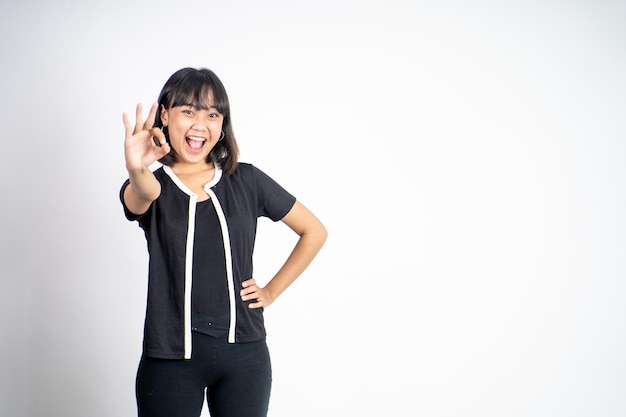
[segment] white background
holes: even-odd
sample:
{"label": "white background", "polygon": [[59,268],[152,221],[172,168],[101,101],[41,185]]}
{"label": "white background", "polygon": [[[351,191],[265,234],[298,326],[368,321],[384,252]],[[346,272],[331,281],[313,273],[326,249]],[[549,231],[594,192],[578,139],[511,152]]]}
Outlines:
{"label": "white background", "polygon": [[[234,125],[244,161],[253,162],[287,188],[324,221],[331,236],[311,268],[265,313],[275,374],[270,416],[615,417],[626,415],[626,255],[626,121],[626,3],[619,1],[347,1],[156,1],[0,0],[0,124],[2,141],[0,243],[0,416],[135,416],[134,379],[140,352],[145,301],[147,257],[141,229],[124,219],[117,192],[124,178],[122,111],[132,113],[137,102],[152,104],[169,75],[184,66],[209,67],[221,77],[230,95]],[[282,223],[260,222],[255,275],[262,282],[280,265],[296,238]]]}

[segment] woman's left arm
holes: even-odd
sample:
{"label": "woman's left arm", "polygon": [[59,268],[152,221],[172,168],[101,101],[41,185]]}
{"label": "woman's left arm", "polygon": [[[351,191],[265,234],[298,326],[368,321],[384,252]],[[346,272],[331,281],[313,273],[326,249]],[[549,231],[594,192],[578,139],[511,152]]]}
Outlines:
{"label": "woman's left arm", "polygon": [[273,303],[283,291],[287,289],[308,266],[317,254],[325,242],[328,234],[326,229],[319,219],[309,210],[297,200],[290,211],[281,220],[296,233],[300,236],[293,250],[281,268],[265,287],[257,287],[256,281],[252,278],[243,282],[243,288],[240,295],[244,301],[257,300],[248,307],[253,308],[266,307]]}

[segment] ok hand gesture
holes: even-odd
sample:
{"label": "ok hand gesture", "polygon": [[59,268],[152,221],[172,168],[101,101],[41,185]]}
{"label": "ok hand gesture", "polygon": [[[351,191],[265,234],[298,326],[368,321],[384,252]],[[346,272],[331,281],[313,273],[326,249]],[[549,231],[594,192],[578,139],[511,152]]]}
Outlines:
{"label": "ok hand gesture", "polygon": [[136,123],[134,129],[131,126],[126,113],[123,114],[123,120],[125,128],[125,157],[127,170],[144,170],[170,152],[170,146],[166,141],[165,136],[159,128],[153,127],[158,104],[154,103],[146,120],[142,122],[142,106],[140,102],[136,109]]}

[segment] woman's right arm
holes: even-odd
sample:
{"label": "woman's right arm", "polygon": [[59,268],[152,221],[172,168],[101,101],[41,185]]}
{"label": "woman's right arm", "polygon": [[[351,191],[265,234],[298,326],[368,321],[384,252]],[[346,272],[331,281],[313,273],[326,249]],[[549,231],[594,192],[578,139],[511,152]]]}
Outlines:
{"label": "woman's right arm", "polygon": [[[126,166],[129,176],[130,185],[124,190],[123,197],[124,203],[130,212],[137,214],[142,214],[146,212],[153,201],[157,199],[161,191],[161,186],[149,167],[171,151],[162,131],[158,128],[153,128],[158,103],[154,103],[146,120],[142,123],[142,105],[138,104],[136,110],[136,123],[133,130],[126,113],[122,114],[125,128],[125,152]],[[159,141],[160,147],[154,142],[153,136]]]}

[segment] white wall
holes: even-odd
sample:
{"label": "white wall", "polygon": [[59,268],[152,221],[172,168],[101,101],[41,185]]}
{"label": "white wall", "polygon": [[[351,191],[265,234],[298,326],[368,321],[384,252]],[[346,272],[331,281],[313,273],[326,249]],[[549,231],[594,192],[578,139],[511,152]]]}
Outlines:
{"label": "white wall", "polygon": [[[228,89],[243,161],[254,162],[289,189],[322,218],[331,233],[326,247],[305,275],[266,313],[275,377],[271,416],[617,417],[626,415],[625,261],[626,103],[626,5],[618,1],[345,1],[208,1],[170,2],[0,1],[0,115],[2,158],[0,333],[0,416],[131,416],[135,414],[134,376],[140,353],[146,282],[146,252],[141,230],[124,219],[117,194],[124,177],[122,112],[132,112],[137,102],[152,103],[169,74],[186,65],[215,69]],[[260,281],[269,276],[285,256],[294,238],[284,227],[262,221],[259,232],[256,273]]]}

